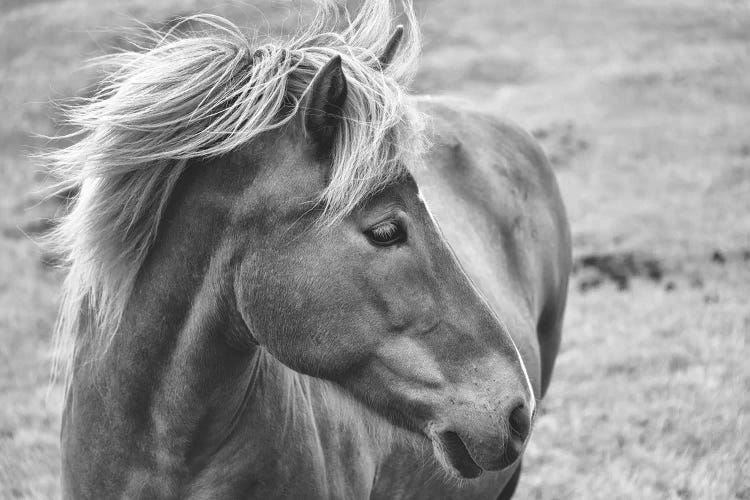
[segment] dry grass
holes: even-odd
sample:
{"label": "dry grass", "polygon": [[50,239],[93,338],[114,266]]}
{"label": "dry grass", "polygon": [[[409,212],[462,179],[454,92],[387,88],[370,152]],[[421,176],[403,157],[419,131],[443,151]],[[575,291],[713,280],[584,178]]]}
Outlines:
{"label": "dry grass", "polygon": [[[750,7],[743,1],[551,1],[436,0],[416,2],[425,26],[426,50],[417,90],[461,95],[533,129],[553,158],[570,212],[576,254],[644,255],[661,263],[661,280],[634,278],[623,291],[592,270],[579,273],[573,283],[564,341],[554,380],[525,461],[518,498],[682,498],[750,499],[750,154]],[[139,0],[100,2],[58,0],[4,2],[0,18],[0,293],[0,497],[48,498],[56,493],[59,388],[54,388],[45,403],[50,331],[60,277],[40,263],[40,251],[18,230],[55,210],[48,204],[34,206],[29,192],[41,184],[24,152],[40,145],[28,133],[49,133],[53,128],[47,98],[73,95],[87,83],[87,75],[72,71],[110,39],[106,29],[129,23],[128,16],[155,21],[210,5],[209,1]],[[246,24],[280,27],[291,10],[289,2],[261,1],[265,22],[256,10],[233,4],[219,7]],[[584,293],[581,284],[594,284]]]}

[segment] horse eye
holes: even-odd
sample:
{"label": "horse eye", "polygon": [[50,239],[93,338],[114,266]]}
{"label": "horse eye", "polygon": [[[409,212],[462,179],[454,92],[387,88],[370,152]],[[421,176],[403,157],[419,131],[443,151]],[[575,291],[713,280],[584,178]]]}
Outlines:
{"label": "horse eye", "polygon": [[379,246],[388,246],[404,242],[406,239],[406,232],[398,222],[394,220],[389,220],[378,224],[365,231],[365,234],[372,243]]}

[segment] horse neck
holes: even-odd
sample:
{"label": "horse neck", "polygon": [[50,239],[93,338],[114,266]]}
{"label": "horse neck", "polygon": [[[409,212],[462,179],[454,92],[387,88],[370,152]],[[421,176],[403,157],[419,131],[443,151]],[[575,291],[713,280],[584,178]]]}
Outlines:
{"label": "horse neck", "polygon": [[333,489],[352,487],[345,474],[362,476],[362,489],[371,485],[376,465],[386,451],[388,424],[345,395],[334,384],[296,373],[250,342],[250,336],[237,313],[232,284],[232,253],[223,243],[231,209],[226,205],[233,195],[225,190],[240,183],[235,179],[224,186],[213,185],[205,172],[218,166],[210,165],[189,168],[178,183],[160,228],[159,236],[140,272],[118,330],[105,354],[96,363],[92,347],[81,349],[63,419],[63,481],[71,498],[105,494],[98,478],[108,477],[108,486],[128,493],[158,497],[174,495],[185,482],[213,491],[224,486],[212,484],[216,462],[241,467],[238,477],[267,477],[282,481],[305,470],[324,498]]}
{"label": "horse neck", "polygon": [[161,223],[158,236],[138,275],[118,328],[102,354],[95,339],[79,337],[72,381],[63,417],[63,482],[72,497],[105,496],[115,491],[102,491],[101,477],[110,478],[105,487],[127,492],[129,482],[139,488],[138,475],[158,475],[162,482],[154,481],[152,496],[159,497],[172,490],[184,474],[185,461],[202,426],[208,425],[204,419],[226,394],[226,384],[217,382],[236,380],[244,371],[243,365],[249,354],[232,346],[222,338],[221,331],[232,331],[236,320],[225,302],[231,299],[231,289],[226,286],[227,256],[221,245],[223,232],[228,222],[228,192],[202,172],[215,165],[196,165],[185,172],[175,188]]}

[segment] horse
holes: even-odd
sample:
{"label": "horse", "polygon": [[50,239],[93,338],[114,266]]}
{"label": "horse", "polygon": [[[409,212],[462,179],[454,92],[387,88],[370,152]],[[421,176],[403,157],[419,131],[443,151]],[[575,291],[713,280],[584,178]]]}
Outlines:
{"label": "horse", "polygon": [[414,76],[420,43],[413,7],[404,1],[404,24],[393,29],[389,0],[368,0],[354,17],[323,4],[308,27],[287,40],[258,42],[224,18],[202,14],[189,20],[206,26],[203,32],[159,32],[153,45],[104,57],[107,72],[95,96],[68,109],[76,141],[50,154],[62,187],[76,186],[77,195],[50,239],[68,267],[55,334],[59,375],[66,380],[61,436],[63,498],[510,498],[515,490],[538,405],[548,387],[560,339],[571,262],[569,228],[555,177],[539,145],[517,126],[449,100],[409,95],[406,87]]}

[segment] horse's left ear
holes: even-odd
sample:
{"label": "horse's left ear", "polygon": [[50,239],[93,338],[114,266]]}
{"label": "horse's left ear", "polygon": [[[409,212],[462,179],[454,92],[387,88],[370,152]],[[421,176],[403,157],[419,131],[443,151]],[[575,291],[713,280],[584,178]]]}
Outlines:
{"label": "horse's left ear", "polygon": [[321,152],[329,152],[332,146],[335,133],[342,117],[342,112],[347,94],[347,82],[343,71],[341,57],[337,54],[323,66],[314,77],[303,99],[301,105],[304,115],[303,125],[307,136],[313,140]]}
{"label": "horse's left ear", "polygon": [[387,43],[383,53],[379,59],[380,67],[384,70],[391,62],[403,37],[404,31],[403,25],[398,25]]}

